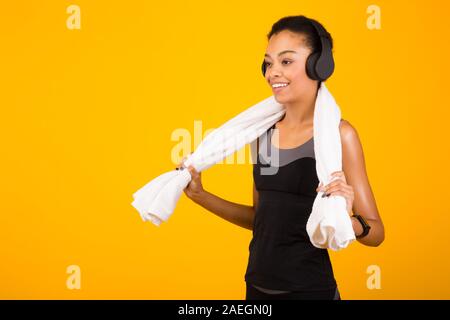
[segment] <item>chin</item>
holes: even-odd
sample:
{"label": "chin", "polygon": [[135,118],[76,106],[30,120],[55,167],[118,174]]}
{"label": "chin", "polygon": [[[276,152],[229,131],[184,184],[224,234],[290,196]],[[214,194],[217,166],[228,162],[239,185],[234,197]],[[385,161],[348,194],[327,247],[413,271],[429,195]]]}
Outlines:
{"label": "chin", "polygon": [[275,100],[280,104],[284,104],[290,101],[289,97],[285,97],[282,95],[274,95]]}

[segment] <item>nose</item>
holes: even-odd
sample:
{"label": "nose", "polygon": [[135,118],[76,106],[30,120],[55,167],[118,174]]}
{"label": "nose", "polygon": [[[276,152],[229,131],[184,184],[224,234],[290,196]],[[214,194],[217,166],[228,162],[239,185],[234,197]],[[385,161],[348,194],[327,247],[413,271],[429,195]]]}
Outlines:
{"label": "nose", "polygon": [[267,70],[266,73],[267,80],[272,80],[276,77],[280,77],[281,73],[277,67],[273,66],[271,66],[270,69]]}

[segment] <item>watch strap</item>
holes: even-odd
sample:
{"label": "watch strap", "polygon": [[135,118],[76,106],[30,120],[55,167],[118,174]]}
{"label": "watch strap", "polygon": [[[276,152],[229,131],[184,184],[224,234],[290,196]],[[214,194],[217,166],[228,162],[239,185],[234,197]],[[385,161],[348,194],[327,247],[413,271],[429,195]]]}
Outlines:
{"label": "watch strap", "polygon": [[363,228],[363,232],[359,235],[355,237],[357,238],[362,238],[366,236],[368,234],[371,227],[370,226],[365,219],[361,215],[355,214],[352,216],[354,217],[359,221]]}

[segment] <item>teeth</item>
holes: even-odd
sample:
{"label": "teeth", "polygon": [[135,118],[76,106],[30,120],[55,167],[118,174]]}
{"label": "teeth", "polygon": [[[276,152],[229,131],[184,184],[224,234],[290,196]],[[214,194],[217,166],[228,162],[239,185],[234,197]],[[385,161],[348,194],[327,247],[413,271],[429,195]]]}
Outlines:
{"label": "teeth", "polygon": [[284,87],[288,85],[287,83],[277,83],[272,85],[273,88]]}

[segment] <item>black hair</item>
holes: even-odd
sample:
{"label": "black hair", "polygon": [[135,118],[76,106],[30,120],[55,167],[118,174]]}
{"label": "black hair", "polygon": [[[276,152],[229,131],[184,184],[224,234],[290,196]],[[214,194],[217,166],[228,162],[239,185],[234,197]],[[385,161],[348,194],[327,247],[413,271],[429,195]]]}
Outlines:
{"label": "black hair", "polygon": [[[303,15],[299,15],[295,16],[287,16],[282,18],[273,24],[271,31],[267,35],[268,41],[274,35],[284,30],[287,30],[296,33],[304,35],[305,39],[305,45],[310,48],[312,53],[316,52],[321,50],[321,42],[316,30],[310,23],[311,20],[316,22],[326,30],[321,23],[314,19],[309,18]],[[333,40],[330,34],[327,32],[328,37],[331,45],[331,50],[333,47]],[[317,87],[320,87],[321,82],[320,80]]]}

